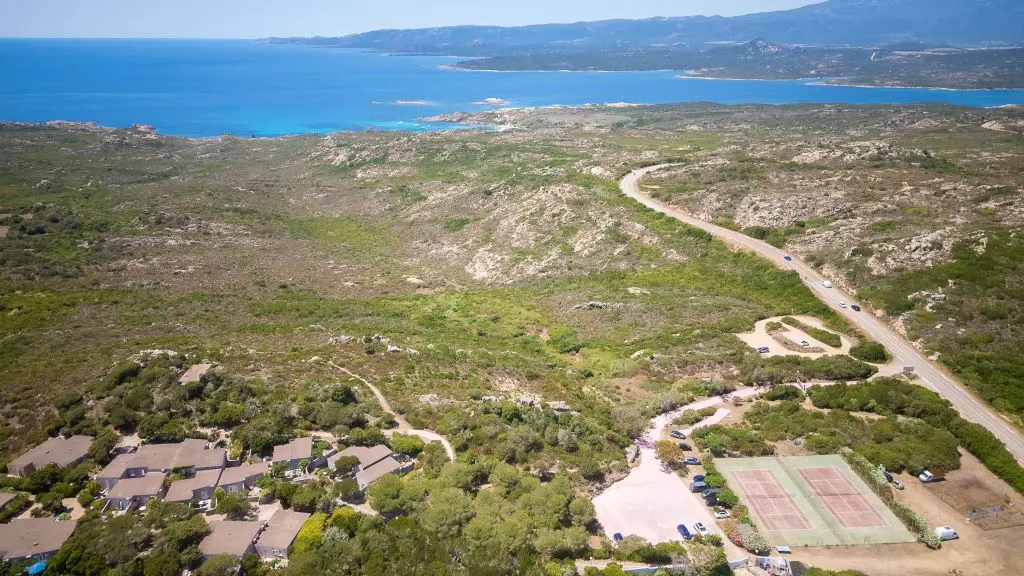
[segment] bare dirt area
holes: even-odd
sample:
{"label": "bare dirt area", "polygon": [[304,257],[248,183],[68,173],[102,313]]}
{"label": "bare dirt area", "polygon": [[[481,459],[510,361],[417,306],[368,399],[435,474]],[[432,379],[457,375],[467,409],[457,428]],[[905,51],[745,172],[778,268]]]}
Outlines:
{"label": "bare dirt area", "polygon": [[1024,498],[1015,493],[985,470],[975,470],[982,465],[972,456],[964,455],[961,469],[948,473],[946,481],[927,485],[927,489],[973,524],[984,530],[998,530],[1024,526]]}
{"label": "bare dirt area", "polygon": [[[985,529],[967,519],[964,514],[946,503],[935,489],[938,485],[926,486],[907,473],[896,476],[907,488],[896,493],[898,499],[926,518],[931,526],[951,525],[959,534],[961,539],[944,542],[941,550],[932,551],[920,544],[900,544],[860,547],[808,548],[795,550],[792,559],[828,569],[857,569],[873,576],[933,575],[942,576],[959,573],[966,575],[1008,575],[1021,573],[1020,542],[1024,534],[1024,528],[1018,526],[999,529]],[[988,491],[1001,495],[1013,495],[1012,490],[993,475],[971,455],[964,453],[962,457],[960,470],[949,473],[947,483],[960,483],[974,479]],[[1019,508],[1022,504],[1020,496],[1011,496],[1014,506]]]}
{"label": "bare dirt area", "polygon": [[[834,348],[817,340],[798,328],[787,325],[783,326],[784,333],[780,330],[769,332],[766,324],[773,323],[782,323],[782,317],[775,317],[756,322],[754,331],[735,335],[755,350],[760,347],[768,347],[770,351],[762,355],[766,357],[781,356],[798,356],[810,358],[848,354],[851,347],[856,344],[851,338],[845,335],[839,335],[842,342],[841,348]],[[825,329],[824,325],[819,319],[808,316],[800,316],[796,319],[812,326]],[[805,347],[799,345],[803,341],[809,344]]]}

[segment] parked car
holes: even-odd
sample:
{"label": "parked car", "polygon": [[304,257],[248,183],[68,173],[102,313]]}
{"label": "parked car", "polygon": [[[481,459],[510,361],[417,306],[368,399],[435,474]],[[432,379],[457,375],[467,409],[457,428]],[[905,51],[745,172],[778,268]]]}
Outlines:
{"label": "parked car", "polygon": [[898,480],[893,479],[892,482],[893,486],[899,490],[903,490],[904,489],[904,485]]}
{"label": "parked car", "polygon": [[841,309],[845,309],[847,308],[847,304],[845,301],[841,301],[840,303],[839,301],[839,306]]}
{"label": "parked car", "polygon": [[685,525],[686,524],[680,524],[677,526],[677,530],[682,537],[686,540],[692,539],[692,535]]}
{"label": "parked car", "polygon": [[716,508],[714,511],[714,518],[719,519],[730,518],[731,514],[727,509],[721,508]]}
{"label": "parked car", "polygon": [[918,475],[918,479],[924,483],[928,483],[941,481],[945,479],[944,472],[939,470],[933,473],[933,472],[929,470],[925,470],[920,474]]}
{"label": "parked car", "polygon": [[761,354],[765,354],[770,352],[770,348],[767,346],[761,346],[756,349],[756,352]]}
{"label": "parked car", "polygon": [[861,310],[861,308],[859,305],[853,304],[851,307],[852,310],[858,312],[862,311]]}
{"label": "parked car", "polygon": [[709,534],[709,531],[706,526],[702,523],[699,522],[694,524],[694,529],[696,533],[702,536]]}
{"label": "parked car", "polygon": [[[882,472],[884,476],[886,479],[886,481],[892,483],[894,480],[893,476],[887,471],[883,470]],[[878,467],[881,468],[881,465]]]}
{"label": "parked car", "polygon": [[721,490],[717,488],[710,488],[706,489],[701,492],[701,496],[704,498],[708,498],[708,497],[719,493]]}
{"label": "parked car", "polygon": [[684,459],[685,464],[690,465],[697,465],[701,464],[701,462],[700,458],[693,456],[686,456]]}
{"label": "parked car", "polygon": [[810,343],[808,341],[804,340],[799,343],[800,346],[805,348],[810,347]]}
{"label": "parked car", "polygon": [[678,445],[679,448],[684,451],[692,451],[692,446],[684,442],[679,442]]}
{"label": "parked car", "polygon": [[616,542],[621,542],[623,539],[623,535],[620,533],[615,533],[613,537]]}
{"label": "parked car", "polygon": [[938,537],[940,541],[945,541],[950,540],[959,539],[958,533],[950,526],[941,526],[935,528],[935,533]]}
{"label": "parked car", "polygon": [[683,432],[678,430],[674,430],[669,433],[670,437],[682,440],[686,438],[686,434]]}

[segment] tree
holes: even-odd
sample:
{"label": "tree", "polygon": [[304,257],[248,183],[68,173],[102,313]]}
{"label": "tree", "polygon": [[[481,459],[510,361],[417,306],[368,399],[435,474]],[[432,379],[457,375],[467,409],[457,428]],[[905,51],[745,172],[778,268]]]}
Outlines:
{"label": "tree", "polygon": [[469,496],[457,488],[445,488],[436,491],[430,495],[428,508],[420,514],[420,520],[425,529],[443,539],[452,539],[458,537],[463,527],[474,515],[473,503]]}
{"label": "tree", "polygon": [[182,567],[181,555],[177,550],[164,548],[147,556],[143,562],[143,576],[179,576],[182,571]]}
{"label": "tree", "polygon": [[353,473],[360,462],[358,457],[353,456],[340,456],[335,462],[335,472],[343,477]]}
{"label": "tree", "polygon": [[197,576],[234,576],[240,564],[239,558],[231,555],[218,555],[207,560],[193,573]]}
{"label": "tree", "polygon": [[521,474],[518,468],[509,464],[503,463],[498,463],[492,470],[490,475],[488,481],[500,495],[506,496],[514,492],[520,484],[521,478]]}
{"label": "tree", "polygon": [[385,444],[386,438],[378,428],[374,427],[368,427],[366,428],[357,428],[350,431],[348,438],[348,443],[358,446],[372,446]]}
{"label": "tree", "polygon": [[394,434],[391,438],[389,444],[392,450],[397,453],[406,455],[411,457],[415,457],[423,451],[425,446],[423,441],[418,436],[399,434]]}
{"label": "tree", "polygon": [[397,476],[388,474],[384,476],[369,486],[366,492],[372,508],[383,515],[388,516],[398,515],[406,512],[407,502],[402,499],[403,480]]}
{"label": "tree", "polygon": [[361,500],[361,491],[357,482],[351,478],[343,478],[337,485],[338,494],[345,502],[355,502]]}
{"label": "tree", "polygon": [[247,517],[251,510],[251,506],[244,496],[229,494],[222,488],[218,487],[214,493],[214,497],[217,503],[216,511],[220,514],[224,514],[231,520],[241,520]]}
{"label": "tree", "polygon": [[111,430],[104,428],[99,433],[91,445],[89,451],[90,457],[99,464],[104,464],[110,461],[110,454],[120,441],[120,437]]}
{"label": "tree", "polygon": [[675,442],[664,440],[656,442],[655,447],[657,458],[665,465],[674,470],[682,470],[686,468],[685,459],[685,453]]}
{"label": "tree", "polygon": [[575,526],[580,526],[588,529],[596,520],[596,515],[594,507],[591,501],[586,498],[575,498],[569,505],[569,512],[572,524]]}

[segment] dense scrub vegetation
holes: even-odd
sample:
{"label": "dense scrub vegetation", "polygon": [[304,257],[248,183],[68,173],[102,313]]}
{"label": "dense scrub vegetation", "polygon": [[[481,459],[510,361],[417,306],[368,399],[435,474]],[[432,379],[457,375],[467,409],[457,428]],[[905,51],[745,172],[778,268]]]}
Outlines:
{"label": "dense scrub vegetation", "polygon": [[[1024,470],[1007,450],[1004,444],[982,426],[964,420],[948,402],[930,390],[896,379],[881,378],[853,386],[841,385],[826,387],[812,387],[809,391],[809,396],[816,407],[871,412],[918,419],[932,427],[947,431],[966,449],[976,456],[985,466],[1019,492],[1024,493]],[[884,462],[883,455],[887,450],[874,451],[875,457],[874,462]]]}
{"label": "dense scrub vegetation", "polygon": [[785,401],[776,405],[759,403],[744,415],[744,421],[768,441],[799,440],[806,449],[819,454],[835,454],[843,447],[850,447],[876,464],[882,464],[889,470],[907,470],[915,474],[929,467],[952,469],[959,467],[958,441],[950,432],[915,418],[893,416],[888,418],[867,421],[838,407],[826,413],[804,409],[797,402]]}
{"label": "dense scrub vegetation", "polygon": [[[1024,337],[1024,292],[1021,281],[1024,276],[1024,238],[1010,229],[987,230],[984,250],[978,250],[978,238],[963,240],[954,245],[950,261],[916,271],[876,279],[862,294],[894,316],[908,312],[912,338],[922,338],[928,348],[940,352],[939,360],[996,409],[1019,418],[1024,416],[1024,349],[1018,344]],[[929,294],[939,294],[929,306]]]}
{"label": "dense scrub vegetation", "polygon": [[748,356],[744,358],[741,370],[741,379],[748,384],[779,384],[816,379],[839,381],[864,380],[874,375],[878,371],[876,367],[845,355],[810,358],[795,356],[778,356],[766,358],[758,356]]}

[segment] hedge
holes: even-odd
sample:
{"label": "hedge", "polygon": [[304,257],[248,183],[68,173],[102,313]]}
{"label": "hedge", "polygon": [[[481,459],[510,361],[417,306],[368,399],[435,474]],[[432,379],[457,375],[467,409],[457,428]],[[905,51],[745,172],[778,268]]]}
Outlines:
{"label": "hedge", "polygon": [[785,317],[781,321],[803,331],[813,338],[833,348],[839,348],[843,345],[840,336],[832,332],[811,326],[799,320],[792,317]]}
{"label": "hedge", "polygon": [[941,542],[924,518],[902,503],[896,500],[889,485],[888,481],[883,472],[861,455],[845,447],[840,453],[852,468],[907,527],[918,536],[919,540],[931,549],[941,549]]}

